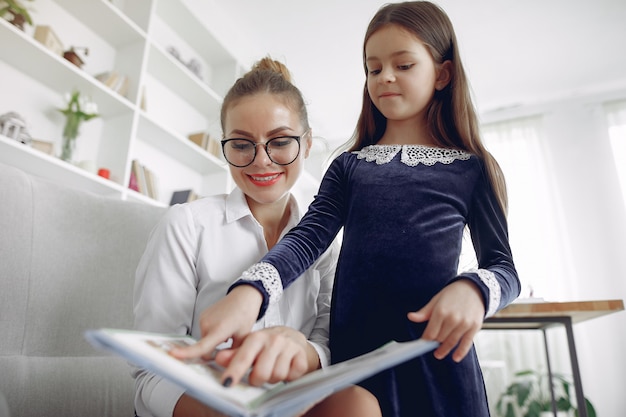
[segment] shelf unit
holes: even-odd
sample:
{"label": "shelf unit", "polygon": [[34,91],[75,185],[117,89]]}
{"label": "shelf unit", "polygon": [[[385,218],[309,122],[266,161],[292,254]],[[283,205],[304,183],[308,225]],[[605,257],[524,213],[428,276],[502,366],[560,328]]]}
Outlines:
{"label": "shelf unit", "polygon": [[[108,180],[6,137],[0,137],[0,160],[50,180],[111,197],[167,205],[173,191],[190,188],[201,195],[225,192],[232,187],[225,162],[188,140],[189,133],[206,132],[217,139],[220,135],[219,112],[223,94],[243,72],[243,67],[198,18],[183,0],[38,0],[29,5],[34,24],[49,26],[67,50],[71,47],[87,47],[90,53],[84,57],[85,65],[80,69],[33,38],[34,27],[28,26],[22,31],[0,18],[0,43],[3,47],[0,63],[1,78],[0,115],[14,110],[23,117],[33,138],[54,143],[57,156],[60,152],[64,117],[57,110],[64,106],[63,96],[77,89],[97,104],[100,117],[82,124],[74,162],[90,161],[89,165],[110,170],[112,177]],[[155,173],[158,181],[158,200],[153,200],[128,188],[134,158]],[[129,87],[125,98],[96,79],[96,74],[113,71],[128,76]],[[199,73],[188,68],[191,59],[198,63]],[[178,59],[172,53],[172,47],[179,53]]]}

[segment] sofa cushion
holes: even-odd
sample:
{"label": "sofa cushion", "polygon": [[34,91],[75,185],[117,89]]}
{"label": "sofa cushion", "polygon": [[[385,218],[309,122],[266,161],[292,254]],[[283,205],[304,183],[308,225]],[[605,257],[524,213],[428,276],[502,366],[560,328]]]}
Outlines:
{"label": "sofa cushion", "polygon": [[32,183],[27,175],[22,171],[0,164],[0,289],[0,335],[0,351],[2,355],[13,355],[21,353],[26,317],[32,248],[33,207],[32,190]]}
{"label": "sofa cushion", "polygon": [[83,337],[85,330],[102,327],[131,328],[133,324],[132,297],[135,269],[153,227],[166,209],[141,203],[123,201],[65,187],[0,164],[0,250],[2,258],[0,265],[0,323],[3,336],[0,340],[0,391],[6,396],[12,415],[114,416],[133,415],[133,387],[129,366],[121,359],[103,354],[90,346]]}

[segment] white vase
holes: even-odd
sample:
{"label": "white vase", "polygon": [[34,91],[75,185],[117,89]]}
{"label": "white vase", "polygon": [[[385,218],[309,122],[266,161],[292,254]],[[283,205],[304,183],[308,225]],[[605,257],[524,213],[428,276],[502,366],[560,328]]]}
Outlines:
{"label": "white vase", "polygon": [[[542,411],[541,413],[540,411],[539,417],[554,417],[554,413],[551,411]],[[570,413],[567,411],[557,411],[557,417],[570,417]]]}

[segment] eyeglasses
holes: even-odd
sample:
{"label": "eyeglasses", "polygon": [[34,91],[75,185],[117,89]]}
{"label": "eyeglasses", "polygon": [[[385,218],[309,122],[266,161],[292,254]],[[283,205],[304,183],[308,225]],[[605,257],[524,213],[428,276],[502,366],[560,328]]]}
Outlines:
{"label": "eyeglasses", "polygon": [[300,139],[308,132],[304,132],[301,136],[285,136],[275,137],[264,143],[258,143],[248,139],[240,138],[235,138],[225,139],[221,141],[223,154],[227,162],[233,166],[240,168],[245,167],[252,164],[257,154],[257,146],[261,145],[265,147],[266,153],[271,161],[278,165],[288,165],[294,162],[298,157],[300,150]]}

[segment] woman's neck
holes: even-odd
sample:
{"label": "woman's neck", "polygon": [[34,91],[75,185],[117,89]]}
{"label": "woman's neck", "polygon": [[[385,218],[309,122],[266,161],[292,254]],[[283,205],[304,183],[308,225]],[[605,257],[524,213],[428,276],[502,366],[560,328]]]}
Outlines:
{"label": "woman's neck", "polygon": [[263,228],[265,238],[268,249],[271,249],[278,241],[289,220],[291,213],[289,202],[289,194],[275,202],[270,204],[262,204],[248,199],[248,204],[252,214]]}

